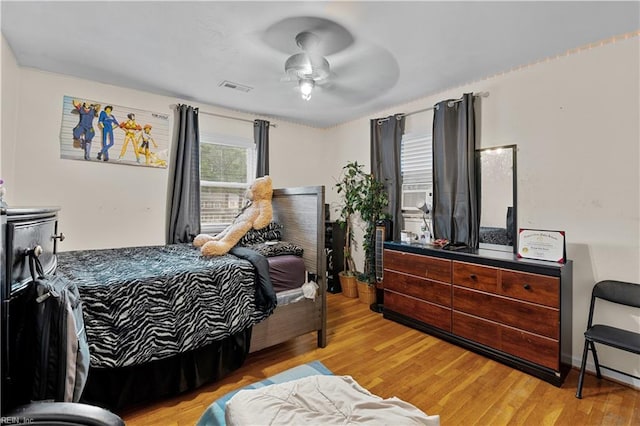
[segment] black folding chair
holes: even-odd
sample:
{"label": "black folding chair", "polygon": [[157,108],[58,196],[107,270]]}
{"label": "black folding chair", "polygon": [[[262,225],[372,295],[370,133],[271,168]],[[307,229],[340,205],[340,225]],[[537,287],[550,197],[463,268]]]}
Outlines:
{"label": "black folding chair", "polygon": [[594,310],[597,298],[618,304],[640,308],[640,284],[608,280],[599,282],[593,287],[587,329],[584,334],[585,342],[580,373],[577,388],[576,397],[581,400],[584,375],[589,349],[592,351],[598,379],[602,378],[600,367],[634,378],[640,379],[639,377],[599,364],[595,343],[602,344],[640,355],[640,330],[632,331],[601,324],[593,325]]}

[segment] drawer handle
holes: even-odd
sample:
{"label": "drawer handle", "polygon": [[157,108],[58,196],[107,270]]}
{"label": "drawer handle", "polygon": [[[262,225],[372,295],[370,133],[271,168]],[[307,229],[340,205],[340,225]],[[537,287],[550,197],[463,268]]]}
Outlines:
{"label": "drawer handle", "polygon": [[53,235],[52,238],[55,239],[59,239],[60,243],[61,242],[65,240],[65,236],[61,231],[61,233],[57,235]]}
{"label": "drawer handle", "polygon": [[478,279],[477,277],[478,276],[474,274],[470,274],[469,276],[471,280],[475,280],[474,281]]}
{"label": "drawer handle", "polygon": [[530,290],[531,288],[532,287],[528,284],[524,284],[523,287],[525,290]]}
{"label": "drawer handle", "polygon": [[35,257],[39,257],[43,252],[43,250],[41,246],[40,245],[36,245],[33,249],[25,249],[24,251],[25,255],[29,256],[30,255],[34,255]]}

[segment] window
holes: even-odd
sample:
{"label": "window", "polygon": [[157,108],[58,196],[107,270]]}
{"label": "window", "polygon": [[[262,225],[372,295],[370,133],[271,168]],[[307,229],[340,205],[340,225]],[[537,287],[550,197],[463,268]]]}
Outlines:
{"label": "window", "polygon": [[232,222],[245,203],[244,194],[250,183],[255,179],[255,158],[256,154],[255,143],[251,140],[224,135],[212,135],[201,135],[200,148],[200,171],[201,179],[200,183],[201,199],[201,227],[204,232],[215,232],[223,229]]}
{"label": "window", "polygon": [[408,133],[403,135],[402,139],[401,152],[402,194],[402,210],[409,213],[413,212],[415,213],[420,205],[425,202],[432,207],[432,189],[433,185],[432,166],[432,137],[428,134],[412,134]]}

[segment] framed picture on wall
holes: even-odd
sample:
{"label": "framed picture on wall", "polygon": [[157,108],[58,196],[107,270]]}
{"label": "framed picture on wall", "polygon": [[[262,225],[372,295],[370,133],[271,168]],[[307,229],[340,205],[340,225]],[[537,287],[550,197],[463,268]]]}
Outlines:
{"label": "framed picture on wall", "polygon": [[162,168],[167,168],[169,139],[169,114],[152,112],[79,97],[64,96],[60,138],[60,158],[94,162]]}
{"label": "framed picture on wall", "polygon": [[517,256],[520,258],[526,258],[551,261],[561,263],[565,263],[566,259],[566,254],[565,231],[558,231],[531,229],[524,229],[520,228],[518,235],[518,252]]}

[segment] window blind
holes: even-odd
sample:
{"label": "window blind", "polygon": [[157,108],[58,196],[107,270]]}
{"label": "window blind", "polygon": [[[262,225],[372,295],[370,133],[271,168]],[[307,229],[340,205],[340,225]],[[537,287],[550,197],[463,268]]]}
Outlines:
{"label": "window blind", "polygon": [[401,168],[403,185],[425,184],[430,187],[432,186],[432,140],[431,135],[425,134],[406,134],[402,136],[401,155]]}

